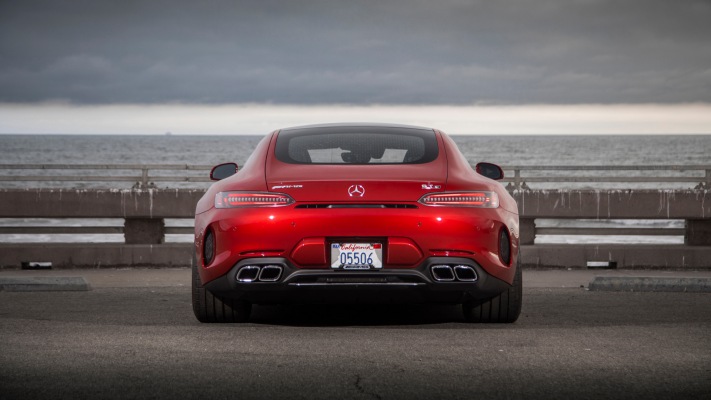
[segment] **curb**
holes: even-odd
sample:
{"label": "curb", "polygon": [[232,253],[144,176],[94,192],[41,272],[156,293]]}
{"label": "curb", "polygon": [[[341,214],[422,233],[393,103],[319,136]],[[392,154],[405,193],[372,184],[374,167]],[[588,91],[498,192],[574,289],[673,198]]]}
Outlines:
{"label": "curb", "polygon": [[17,292],[52,291],[87,291],[91,290],[89,283],[82,277],[0,277],[0,291]]}
{"label": "curb", "polygon": [[589,290],[594,291],[623,291],[646,292],[678,292],[701,293],[711,293],[711,278],[683,278],[661,277],[628,277],[606,276],[597,276],[589,283]]}

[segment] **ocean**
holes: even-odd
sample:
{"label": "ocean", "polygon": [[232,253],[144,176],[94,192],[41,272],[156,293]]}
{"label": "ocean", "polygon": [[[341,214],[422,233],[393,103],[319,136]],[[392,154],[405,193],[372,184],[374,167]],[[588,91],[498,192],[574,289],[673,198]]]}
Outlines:
{"label": "ocean", "polygon": [[[599,136],[471,136],[452,136],[462,152],[471,162],[486,161],[504,165],[625,165],[708,164],[711,160],[711,135]],[[243,163],[263,136],[186,136],[172,135],[148,136],[126,135],[0,135],[0,155],[2,164],[52,163],[119,164],[214,164],[230,161]]]}
{"label": "ocean", "polygon": [[[452,136],[462,152],[471,163],[486,161],[506,166],[522,165],[527,166],[547,165],[580,166],[677,165],[711,165],[711,135],[598,136]],[[263,136],[187,136],[173,135],[147,136],[125,135],[0,135],[0,164],[183,164],[210,165],[233,161],[242,165]],[[536,243],[565,243],[585,241],[594,243],[623,242],[646,243],[683,243],[683,238],[661,236],[644,238],[638,237],[538,237]],[[123,241],[122,235],[83,235],[80,239],[63,235],[29,235],[0,234],[0,242],[39,241],[83,241],[90,242]],[[59,225],[122,225],[122,220],[74,220],[68,221],[32,219],[14,220],[0,218],[0,226]],[[608,227],[643,226],[683,227],[683,221],[673,220],[656,221],[575,221],[576,226],[604,224]],[[107,187],[99,183],[54,183],[11,181],[0,181],[0,188],[45,187]],[[588,184],[558,183],[552,184],[529,185],[533,188],[595,188]],[[541,220],[540,226],[563,226],[571,221]],[[192,239],[190,235],[169,235],[168,241],[188,242]],[[28,174],[27,171],[0,169],[0,175],[13,176]],[[607,184],[605,188],[639,188],[642,184]],[[170,184],[170,187],[206,187],[210,183]],[[192,221],[168,220],[168,226],[188,226]],[[119,182],[110,184],[118,188],[128,188],[132,184]],[[668,188],[655,183],[652,188]],[[686,182],[682,187],[694,187]]]}

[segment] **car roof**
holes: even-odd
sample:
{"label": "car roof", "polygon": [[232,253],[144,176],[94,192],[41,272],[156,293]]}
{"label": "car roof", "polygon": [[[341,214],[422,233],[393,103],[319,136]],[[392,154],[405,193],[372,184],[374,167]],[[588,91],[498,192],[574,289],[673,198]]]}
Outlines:
{"label": "car roof", "polygon": [[297,126],[280,129],[280,131],[304,130],[309,129],[336,128],[397,128],[402,129],[425,130],[431,131],[434,129],[432,128],[400,124],[374,123],[331,123],[327,124],[320,124]]}

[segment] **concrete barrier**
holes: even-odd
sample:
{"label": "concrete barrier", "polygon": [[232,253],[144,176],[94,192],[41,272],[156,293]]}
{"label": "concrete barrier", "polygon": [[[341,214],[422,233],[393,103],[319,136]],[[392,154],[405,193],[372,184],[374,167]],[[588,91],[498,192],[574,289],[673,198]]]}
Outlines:
{"label": "concrete barrier", "polygon": [[24,292],[33,291],[87,291],[92,289],[84,277],[3,277],[0,277],[0,291]]}
{"label": "concrete barrier", "polygon": [[[519,206],[521,225],[520,234],[523,266],[530,268],[585,268],[587,261],[615,261],[620,268],[711,269],[711,190],[570,190],[562,191],[526,190],[513,192]],[[179,267],[189,266],[192,255],[191,243],[165,243],[165,233],[189,233],[191,228],[173,231],[165,226],[165,218],[193,218],[196,201],[205,193],[200,189],[90,190],[63,189],[1,189],[0,194],[0,218],[124,218],[124,227],[88,228],[46,228],[53,233],[103,233],[123,233],[126,243],[0,243],[0,267],[15,268],[28,261],[51,262],[54,268],[90,267],[94,268],[134,266]],[[580,219],[685,219],[684,245],[563,244],[559,245],[535,244],[538,218]],[[19,233],[41,232],[43,228],[22,228]]]}
{"label": "concrete barrier", "polygon": [[589,290],[594,291],[623,291],[646,292],[678,292],[701,293],[711,293],[711,279],[707,278],[673,277],[644,277],[596,276],[589,285]]}

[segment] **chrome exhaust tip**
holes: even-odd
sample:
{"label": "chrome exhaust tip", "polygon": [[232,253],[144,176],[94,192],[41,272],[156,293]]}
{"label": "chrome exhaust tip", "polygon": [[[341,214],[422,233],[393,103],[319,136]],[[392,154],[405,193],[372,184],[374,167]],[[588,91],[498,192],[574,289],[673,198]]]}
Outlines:
{"label": "chrome exhaust tip", "polygon": [[270,282],[274,282],[279,280],[281,276],[282,272],[282,267],[277,265],[266,265],[261,268],[258,279],[259,281]]}
{"label": "chrome exhaust tip", "polygon": [[461,281],[472,282],[476,281],[478,278],[476,271],[470,266],[464,265],[458,265],[454,267],[454,272],[456,276],[457,280]]}
{"label": "chrome exhaust tip", "polygon": [[435,265],[431,267],[431,272],[434,279],[441,282],[446,281],[452,281],[456,278],[450,265]]}
{"label": "chrome exhaust tip", "polygon": [[237,274],[236,279],[238,282],[242,282],[246,283],[253,282],[257,280],[260,273],[260,266],[245,266],[240,269]]}

